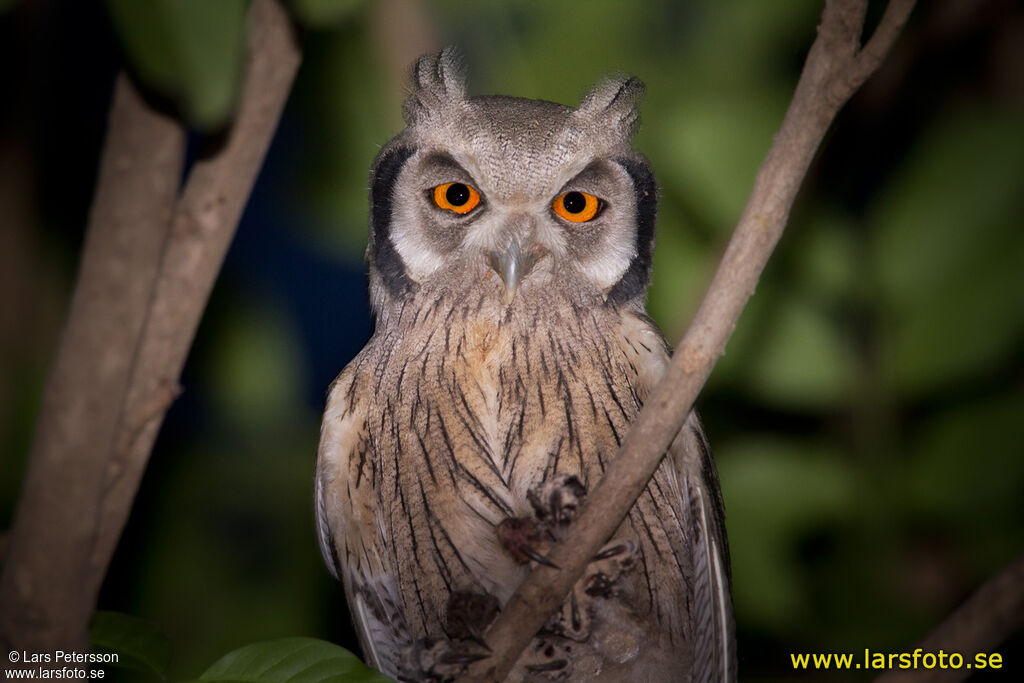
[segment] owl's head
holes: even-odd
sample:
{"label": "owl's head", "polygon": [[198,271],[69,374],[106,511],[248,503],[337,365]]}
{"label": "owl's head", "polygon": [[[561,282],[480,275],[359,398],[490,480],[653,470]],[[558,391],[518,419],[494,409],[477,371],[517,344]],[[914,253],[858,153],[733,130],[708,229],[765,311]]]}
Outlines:
{"label": "owl's head", "polygon": [[615,78],[598,85],[574,108],[549,102],[502,96],[468,97],[456,54],[449,48],[436,55],[422,57],[414,67],[412,89],[402,110],[408,127],[382,148],[372,168],[369,259],[372,303],[378,314],[387,303],[400,301],[425,286],[478,286],[492,289],[508,303],[559,282],[617,305],[643,305],[649,278],[656,206],[656,187],[648,162],[630,147],[643,85],[635,78]]}

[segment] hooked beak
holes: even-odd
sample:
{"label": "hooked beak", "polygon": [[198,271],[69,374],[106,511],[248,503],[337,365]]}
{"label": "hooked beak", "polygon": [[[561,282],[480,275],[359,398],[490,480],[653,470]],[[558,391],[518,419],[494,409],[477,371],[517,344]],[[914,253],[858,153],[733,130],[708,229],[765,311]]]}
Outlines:
{"label": "hooked beak", "polygon": [[536,263],[540,255],[540,248],[535,245],[524,251],[518,239],[513,239],[505,249],[488,252],[488,263],[492,270],[498,274],[505,284],[506,298],[506,303],[511,305],[523,279],[530,271]]}

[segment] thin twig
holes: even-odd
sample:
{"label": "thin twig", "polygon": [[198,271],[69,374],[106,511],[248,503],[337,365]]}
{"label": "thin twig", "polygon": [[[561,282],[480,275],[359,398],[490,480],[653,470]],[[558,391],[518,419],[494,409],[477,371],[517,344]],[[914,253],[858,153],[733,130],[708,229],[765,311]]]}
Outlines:
{"label": "thin twig", "polygon": [[[916,646],[923,652],[938,655],[941,651],[947,654],[955,653],[962,656],[965,666],[958,668],[919,668],[915,670],[892,670],[878,677],[875,683],[953,683],[965,680],[976,671],[975,654],[982,653],[988,655],[1012,633],[1024,626],[1024,553],[991,578]],[[968,663],[972,668],[965,668]]]}
{"label": "thin twig", "polygon": [[870,55],[859,48],[867,0],[829,0],[785,119],[756,177],[753,190],[710,288],[663,378],[655,388],[598,485],[592,490],[572,532],[572,543],[557,545],[547,558],[562,569],[540,566],[531,572],[484,635],[495,654],[471,667],[463,681],[503,681],[528,643],[563,600],[592,557],[618,527],[649,480],[684,421],[726,343],[769,258],[782,233],[799,186],[826,131],[840,108],[879,64],[909,16],[915,0],[892,0],[870,44]]}

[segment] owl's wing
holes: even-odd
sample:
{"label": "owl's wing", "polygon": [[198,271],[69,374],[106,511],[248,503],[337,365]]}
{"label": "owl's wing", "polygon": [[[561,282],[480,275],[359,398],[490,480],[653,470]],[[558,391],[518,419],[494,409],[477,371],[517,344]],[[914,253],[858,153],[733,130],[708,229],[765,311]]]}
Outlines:
{"label": "owl's wing", "polygon": [[692,411],[670,450],[675,463],[687,527],[687,535],[693,570],[693,604],[690,616],[694,641],[693,681],[736,681],[735,633],[731,599],[731,578],[729,552],[724,523],[724,507],[716,468],[710,454],[709,446],[696,413]]}
{"label": "owl's wing", "polygon": [[367,407],[360,397],[366,395],[361,389],[355,361],[331,387],[323,420],[315,474],[315,507],[319,545],[325,562],[333,575],[344,582],[346,596],[367,663],[394,676],[398,666],[400,650],[408,642],[408,633],[401,615],[399,595],[381,539],[386,536],[380,528],[384,518],[379,513],[373,475],[373,455],[366,427]]}
{"label": "owl's wing", "polygon": [[[693,634],[694,664],[692,680],[701,683],[708,681],[731,683],[736,680],[735,630],[731,598],[731,574],[724,516],[724,506],[717,472],[708,443],[696,413],[691,412],[669,450],[676,471],[688,554],[692,559],[693,574],[692,581],[693,601],[690,619]],[[627,316],[624,331],[631,348],[637,352],[636,364],[641,385],[639,393],[643,399],[661,377],[670,359],[671,350],[652,321],[645,316]]]}
{"label": "owl's wing", "polygon": [[319,547],[325,564],[334,578],[341,581],[343,573],[332,526],[343,530],[345,525],[346,511],[340,507],[344,504],[336,495],[332,496],[330,510],[328,504],[328,489],[333,486],[345,487],[344,475],[349,471],[348,463],[353,454],[349,436],[365,429],[365,421],[337,419],[342,415],[354,412],[347,397],[338,397],[336,391],[339,382],[335,382],[331,388],[321,428],[321,435],[317,456],[314,482],[315,486],[314,497]]}

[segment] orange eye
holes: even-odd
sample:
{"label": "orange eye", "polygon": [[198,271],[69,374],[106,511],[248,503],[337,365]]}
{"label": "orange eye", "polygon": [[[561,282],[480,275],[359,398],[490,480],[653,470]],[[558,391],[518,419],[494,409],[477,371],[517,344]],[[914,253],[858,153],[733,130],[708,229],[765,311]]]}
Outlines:
{"label": "orange eye", "polygon": [[466,214],[473,210],[480,202],[480,194],[472,187],[462,183],[453,182],[440,185],[433,189],[433,200],[438,207],[459,214]]}
{"label": "orange eye", "polygon": [[601,202],[597,197],[588,193],[576,191],[571,191],[561,195],[554,201],[552,206],[555,213],[565,220],[576,223],[590,221],[597,215]]}

